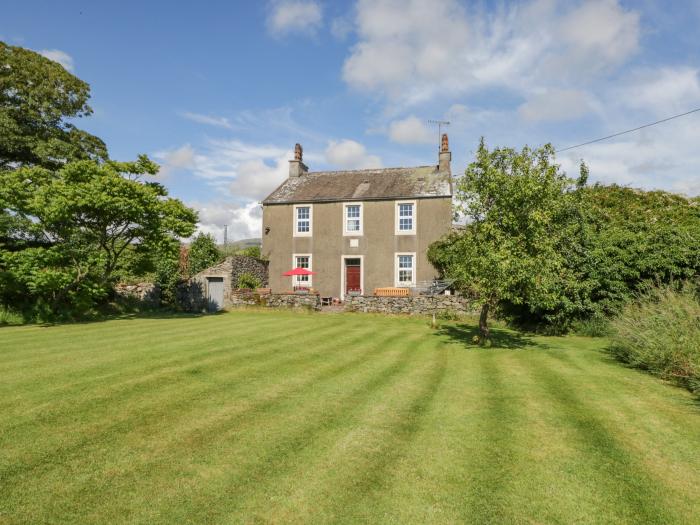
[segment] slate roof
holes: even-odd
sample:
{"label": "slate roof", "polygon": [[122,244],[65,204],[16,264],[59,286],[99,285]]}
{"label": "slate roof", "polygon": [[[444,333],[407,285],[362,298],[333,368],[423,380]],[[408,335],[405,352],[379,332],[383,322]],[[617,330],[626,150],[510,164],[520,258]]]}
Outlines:
{"label": "slate roof", "polygon": [[346,201],[361,200],[390,200],[408,198],[452,197],[452,191],[450,173],[446,171],[439,171],[435,165],[406,168],[393,168],[341,171],[308,172],[298,177],[290,177],[268,196],[262,203],[266,204]]}

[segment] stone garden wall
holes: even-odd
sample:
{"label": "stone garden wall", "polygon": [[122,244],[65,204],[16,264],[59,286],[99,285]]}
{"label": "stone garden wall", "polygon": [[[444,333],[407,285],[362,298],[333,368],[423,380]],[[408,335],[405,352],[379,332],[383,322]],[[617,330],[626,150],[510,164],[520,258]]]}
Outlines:
{"label": "stone garden wall", "polygon": [[230,306],[258,306],[274,308],[295,308],[320,309],[321,305],[320,296],[316,294],[260,294],[251,290],[234,290],[231,295]]}
{"label": "stone garden wall", "polygon": [[436,314],[474,315],[478,314],[478,310],[467,297],[450,295],[452,296],[443,295],[431,296],[415,295],[417,296],[397,297],[362,296],[354,296],[346,297],[344,307],[346,311],[357,312],[392,314],[425,315]]}
{"label": "stone garden wall", "polygon": [[316,294],[272,294],[260,296],[266,307],[307,308],[320,310],[321,304],[320,296]]}
{"label": "stone garden wall", "polygon": [[132,284],[119,283],[115,285],[114,290],[117,297],[139,301],[150,306],[158,306],[160,303],[161,294],[160,285],[156,283],[151,283],[146,282],[142,283]]}

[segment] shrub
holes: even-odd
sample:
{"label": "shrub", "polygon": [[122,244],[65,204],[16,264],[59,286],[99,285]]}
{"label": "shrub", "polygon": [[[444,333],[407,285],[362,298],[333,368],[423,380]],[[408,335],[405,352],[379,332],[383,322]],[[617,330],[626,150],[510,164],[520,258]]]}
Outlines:
{"label": "shrub", "polygon": [[614,332],[610,349],[613,355],[622,361],[680,385],[700,395],[700,299],[698,288],[689,284],[675,287],[669,286],[650,288],[640,294],[638,300],[626,306],[618,317],[611,322]]}
{"label": "shrub", "polygon": [[250,246],[240,251],[239,254],[242,255],[259,259],[261,259],[261,250],[260,246]]}
{"label": "shrub", "polygon": [[595,316],[593,317],[573,322],[572,327],[574,332],[579,335],[591,337],[605,337],[612,334],[612,330],[609,319],[601,316]]}
{"label": "shrub", "polygon": [[257,277],[248,272],[245,272],[240,275],[237,282],[237,287],[243,289],[255,289],[260,287],[262,283]]}
{"label": "shrub", "polygon": [[5,306],[0,305],[0,326],[7,325],[19,325],[25,322],[23,316]]}
{"label": "shrub", "polygon": [[188,262],[188,272],[190,277],[217,263],[222,259],[222,255],[217,246],[213,236],[209,234],[199,233],[192,241],[189,247]]}
{"label": "shrub", "polygon": [[161,291],[161,302],[165,305],[172,307],[177,306],[177,287],[181,280],[179,260],[175,257],[165,257],[156,263],[156,282],[160,285]]}

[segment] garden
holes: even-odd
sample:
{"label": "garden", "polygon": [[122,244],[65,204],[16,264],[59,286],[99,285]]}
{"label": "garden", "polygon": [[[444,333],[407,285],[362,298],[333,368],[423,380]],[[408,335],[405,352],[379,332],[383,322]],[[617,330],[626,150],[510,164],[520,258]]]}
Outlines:
{"label": "garden", "polygon": [[358,314],[309,314],[279,311],[243,310],[211,315],[153,315],[75,324],[0,328],[0,406],[0,521],[7,523],[339,522],[454,523],[692,523],[700,514],[699,403],[691,393],[612,360],[604,338],[527,335],[493,324],[491,348],[471,344],[478,325],[465,321],[441,321],[435,329],[425,319]]}

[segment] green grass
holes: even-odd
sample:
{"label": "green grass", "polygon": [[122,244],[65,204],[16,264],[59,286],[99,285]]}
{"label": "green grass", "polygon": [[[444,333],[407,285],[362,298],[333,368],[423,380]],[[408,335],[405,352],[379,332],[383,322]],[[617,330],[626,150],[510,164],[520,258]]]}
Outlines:
{"label": "green grass", "polygon": [[139,318],[47,327],[31,326],[0,328],[0,523],[361,522],[426,523],[700,523],[700,406],[688,392],[616,363],[603,350],[605,339],[528,337],[497,329],[494,349],[469,347],[474,328],[452,321],[436,331],[425,320],[354,315],[308,315],[283,312],[243,311],[219,315]]}

